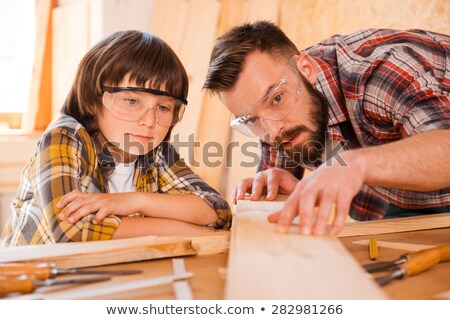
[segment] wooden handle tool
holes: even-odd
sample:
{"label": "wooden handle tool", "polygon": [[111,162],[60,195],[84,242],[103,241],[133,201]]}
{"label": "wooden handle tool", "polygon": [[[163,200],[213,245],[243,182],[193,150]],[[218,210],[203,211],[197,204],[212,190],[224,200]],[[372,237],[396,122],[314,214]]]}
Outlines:
{"label": "wooden handle tool", "polygon": [[37,288],[43,286],[47,286],[65,284],[78,284],[96,282],[101,281],[110,280],[110,277],[104,276],[88,276],[75,278],[59,279],[58,280],[52,279],[42,280],[38,280],[32,277],[24,276],[14,278],[0,278],[0,297],[5,296],[12,293],[20,293],[24,294],[33,292]]}
{"label": "wooden handle tool", "polygon": [[400,279],[404,277],[415,275],[428,269],[441,262],[450,261],[450,245],[442,246],[430,249],[420,251],[409,255],[409,259],[401,266],[393,269],[392,273],[386,276],[381,277],[374,279],[378,284],[382,286],[387,284],[395,279]]}
{"label": "wooden handle tool", "polygon": [[0,276],[7,277],[17,277],[23,275],[32,276],[36,279],[43,280],[56,277],[57,275],[66,274],[99,274],[120,275],[124,275],[141,273],[143,270],[99,270],[77,269],[63,269],[57,268],[55,264],[47,263],[36,264],[14,263],[9,263],[7,264],[0,264]]}

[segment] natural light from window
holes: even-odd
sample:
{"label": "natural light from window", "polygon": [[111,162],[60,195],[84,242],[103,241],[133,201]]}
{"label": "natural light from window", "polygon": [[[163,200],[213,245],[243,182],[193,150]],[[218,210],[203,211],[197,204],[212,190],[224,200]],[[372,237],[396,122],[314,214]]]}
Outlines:
{"label": "natural light from window", "polygon": [[36,24],[35,21],[35,0],[0,0],[0,40],[2,44],[0,48],[0,113],[18,113],[25,112],[27,107],[29,96],[35,47]]}

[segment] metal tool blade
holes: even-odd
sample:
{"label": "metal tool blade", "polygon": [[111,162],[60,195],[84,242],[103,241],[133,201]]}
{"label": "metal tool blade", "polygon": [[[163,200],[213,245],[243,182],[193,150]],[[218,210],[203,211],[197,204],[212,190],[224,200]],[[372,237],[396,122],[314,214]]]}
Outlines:
{"label": "metal tool blade", "polygon": [[97,282],[110,280],[111,278],[107,276],[87,276],[83,277],[77,277],[62,279],[48,279],[41,281],[37,281],[39,287],[44,285],[47,286],[55,285],[70,284],[79,284]]}
{"label": "metal tool blade", "polygon": [[390,274],[386,276],[382,276],[374,279],[380,286],[382,286],[386,285],[395,279],[399,279],[403,278],[404,274],[405,274],[405,270],[401,268],[395,268]]}
{"label": "metal tool blade", "polygon": [[363,264],[363,268],[368,272],[371,273],[384,270],[406,262],[408,260],[407,256],[401,256],[401,257],[393,261],[383,262],[377,262],[364,265]]}
{"label": "metal tool blade", "polygon": [[95,274],[116,275],[129,275],[142,273],[142,270],[96,270],[82,269],[78,269],[72,268],[74,269],[57,269],[57,274]]}

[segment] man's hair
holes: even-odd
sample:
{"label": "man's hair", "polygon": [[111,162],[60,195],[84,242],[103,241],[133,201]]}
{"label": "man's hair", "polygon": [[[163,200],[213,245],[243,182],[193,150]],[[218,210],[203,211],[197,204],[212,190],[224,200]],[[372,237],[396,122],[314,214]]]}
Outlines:
{"label": "man's hair", "polygon": [[103,93],[101,87],[106,83],[110,86],[116,86],[124,79],[125,75],[130,74],[130,80],[134,81],[140,86],[144,86],[148,80],[152,88],[160,89],[164,86],[166,91],[186,99],[188,92],[188,79],[187,74],[180,60],[170,47],[161,39],[149,33],[137,31],[121,31],[112,34],[98,43],[86,53],[79,65],[73,85],[62,108],[62,113],[71,116],[81,123],[91,134],[99,130],[95,114],[96,108],[102,108],[102,97]]}
{"label": "man's hair", "polygon": [[292,56],[300,53],[295,45],[285,34],[281,29],[271,22],[265,21],[257,21],[253,23],[247,23],[233,28],[228,31],[217,39],[211,54],[209,67],[206,80],[203,87],[214,92],[231,90],[236,83],[239,76],[243,69],[246,57],[253,52],[258,51],[275,56],[280,56],[288,59]]}

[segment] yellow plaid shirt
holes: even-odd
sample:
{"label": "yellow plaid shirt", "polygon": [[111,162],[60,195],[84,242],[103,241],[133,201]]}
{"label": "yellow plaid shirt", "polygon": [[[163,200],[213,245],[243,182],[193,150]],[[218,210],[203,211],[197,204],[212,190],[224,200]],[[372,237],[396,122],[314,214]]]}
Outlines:
{"label": "yellow plaid shirt", "polygon": [[[63,115],[49,127],[39,142],[35,153],[24,169],[20,185],[12,206],[14,210],[2,236],[0,247],[24,245],[103,240],[110,240],[121,221],[121,217],[110,215],[97,225],[92,223],[94,214],[88,215],[73,224],[56,219],[60,212],[56,205],[61,197],[73,190],[91,193],[109,193],[108,177],[114,170],[114,160],[106,146],[106,141],[101,134],[90,136],[83,126],[72,117]],[[194,194],[202,198],[216,211],[218,218],[212,227],[227,229],[231,227],[231,211],[226,201],[187,166],[170,143],[164,142],[149,154],[138,157],[134,176],[134,183],[138,192],[144,192],[178,194]]]}

